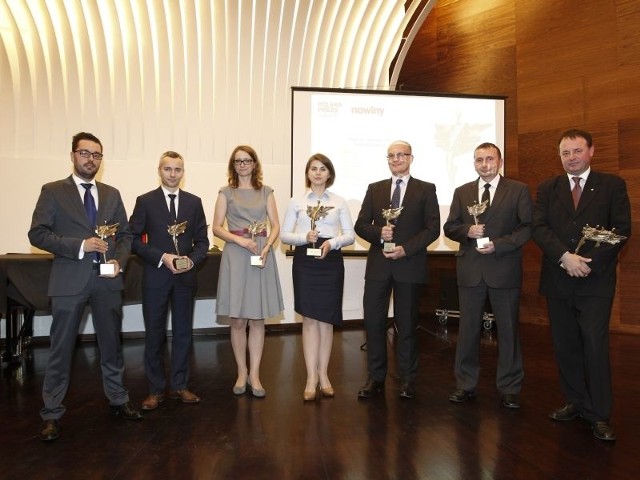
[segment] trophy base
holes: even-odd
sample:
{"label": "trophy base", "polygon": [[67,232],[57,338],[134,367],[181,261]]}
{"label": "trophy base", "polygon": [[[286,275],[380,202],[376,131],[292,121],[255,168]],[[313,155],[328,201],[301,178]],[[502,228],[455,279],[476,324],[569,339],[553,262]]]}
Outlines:
{"label": "trophy base", "polygon": [[173,267],[177,270],[187,270],[189,267],[189,261],[187,257],[181,257],[177,258],[174,258],[172,264],[173,262]]}
{"label": "trophy base", "polygon": [[386,253],[393,253],[397,244],[389,242],[384,242],[383,247],[383,251]]}
{"label": "trophy base", "polygon": [[322,250],[319,248],[307,248],[306,255],[309,256],[316,257],[320,257],[322,254]]}
{"label": "trophy base", "polygon": [[483,237],[476,240],[477,246],[477,248],[481,249],[487,247],[490,241],[491,240],[487,237]]}
{"label": "trophy base", "polygon": [[251,266],[256,266],[261,267],[263,266],[263,262],[261,257],[257,255],[252,255],[251,258]]}
{"label": "trophy base", "polygon": [[99,275],[102,276],[111,276],[115,274],[115,264],[111,263],[103,263],[99,264]]}

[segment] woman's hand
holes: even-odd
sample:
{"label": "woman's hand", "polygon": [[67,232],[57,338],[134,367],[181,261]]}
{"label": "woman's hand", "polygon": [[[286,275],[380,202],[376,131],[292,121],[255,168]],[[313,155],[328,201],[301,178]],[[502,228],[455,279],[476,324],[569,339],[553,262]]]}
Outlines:
{"label": "woman's hand", "polygon": [[315,230],[312,230],[308,232],[306,236],[307,243],[313,244],[317,242],[318,238],[319,232]]}
{"label": "woman's hand", "polygon": [[246,249],[253,254],[256,255],[259,253],[257,243],[253,240],[249,238],[240,237],[238,236],[236,243],[242,247]]}

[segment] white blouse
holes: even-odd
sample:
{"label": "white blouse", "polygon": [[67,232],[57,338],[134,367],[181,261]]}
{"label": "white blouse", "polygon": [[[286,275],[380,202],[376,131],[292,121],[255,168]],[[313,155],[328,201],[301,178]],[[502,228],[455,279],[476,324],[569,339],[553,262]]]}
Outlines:
{"label": "white blouse", "polygon": [[353,224],[345,199],[326,190],[319,198],[310,188],[305,194],[299,197],[290,199],[281,228],[280,238],[283,243],[295,246],[307,244],[306,235],[311,229],[311,220],[307,213],[307,206],[316,206],[319,199],[321,206],[330,206],[334,207],[328,211],[326,216],[316,221],[316,229],[319,233],[319,237],[330,239],[331,249],[336,250],[354,243],[355,235]]}

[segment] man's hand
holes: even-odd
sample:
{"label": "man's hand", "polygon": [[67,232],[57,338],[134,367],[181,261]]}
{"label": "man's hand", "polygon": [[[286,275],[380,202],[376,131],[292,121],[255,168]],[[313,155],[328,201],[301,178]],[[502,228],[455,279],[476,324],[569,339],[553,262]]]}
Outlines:
{"label": "man's hand", "polygon": [[561,266],[566,270],[567,274],[573,277],[587,277],[591,271],[590,267],[587,264],[593,260],[573,253],[565,252],[561,258]]}
{"label": "man's hand", "polygon": [[393,251],[388,253],[383,251],[383,256],[384,254],[385,258],[394,260],[402,258],[406,256],[406,254],[403,247],[401,246],[396,246]]}
{"label": "man's hand", "polygon": [[90,237],[85,239],[83,245],[83,252],[97,252],[103,254],[108,251],[108,243],[105,241],[97,237]]}

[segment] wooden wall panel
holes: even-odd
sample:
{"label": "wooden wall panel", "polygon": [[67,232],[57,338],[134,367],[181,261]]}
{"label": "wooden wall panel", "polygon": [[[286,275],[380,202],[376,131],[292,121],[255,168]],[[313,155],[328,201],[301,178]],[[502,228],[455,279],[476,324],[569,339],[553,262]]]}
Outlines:
{"label": "wooden wall panel", "polygon": [[[573,127],[585,128],[593,134],[596,148],[593,169],[619,174],[626,179],[632,206],[634,233],[621,254],[618,289],[612,313],[611,329],[640,335],[640,179],[640,48],[640,3],[636,0],[558,0],[551,2],[531,0],[444,0],[436,4],[415,41],[404,64],[399,83],[407,90],[503,95],[507,97],[507,135],[505,149],[508,175],[527,183],[534,197],[540,181],[563,172],[557,153],[557,139],[562,130]],[[541,252],[531,241],[525,248],[521,317],[523,322],[547,323],[545,299],[537,294]]]}

